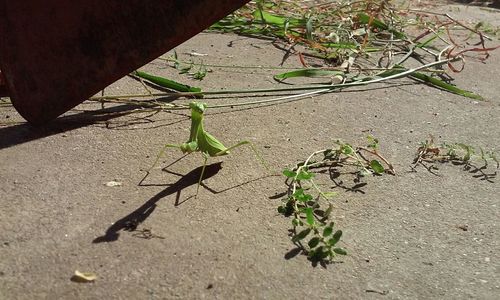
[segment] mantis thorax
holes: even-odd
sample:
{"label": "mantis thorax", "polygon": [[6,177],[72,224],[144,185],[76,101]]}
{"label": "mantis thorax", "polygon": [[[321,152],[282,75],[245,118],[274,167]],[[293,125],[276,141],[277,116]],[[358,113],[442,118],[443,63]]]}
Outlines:
{"label": "mantis thorax", "polygon": [[200,130],[203,131],[203,115],[206,108],[206,104],[205,103],[197,102],[190,102],[189,106],[191,110],[191,123],[190,137],[188,143],[193,141],[197,142],[198,135]]}

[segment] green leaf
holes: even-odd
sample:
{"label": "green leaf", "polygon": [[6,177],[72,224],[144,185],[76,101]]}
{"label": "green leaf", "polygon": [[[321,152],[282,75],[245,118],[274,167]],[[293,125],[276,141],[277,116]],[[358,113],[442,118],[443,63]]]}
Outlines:
{"label": "green leaf", "polygon": [[279,74],[274,76],[273,78],[278,81],[282,81],[289,78],[300,77],[321,77],[344,76],[344,72],[340,71],[333,70],[319,69],[298,69],[300,70],[295,70]]}
{"label": "green leaf", "polygon": [[311,41],[313,40],[312,33],[313,33],[313,29],[312,18],[308,18],[306,24],[306,38]]}
{"label": "green leaf", "polygon": [[296,172],[293,171],[288,169],[283,170],[283,175],[289,178],[293,178],[297,175]]}
{"label": "green leaf", "polygon": [[180,65],[178,58],[178,56],[176,51],[174,48],[173,52],[174,50],[174,65],[175,69],[179,69]]}
{"label": "green leaf", "polygon": [[[447,83],[437,78],[418,72],[414,72],[408,75],[408,76],[419,81],[421,81],[430,85],[452,93],[458,94],[459,95],[477,100],[485,100],[482,96],[459,88],[453,85]],[[404,72],[409,70],[398,65],[394,67],[394,68],[377,75],[380,77],[385,77]]]}
{"label": "green leaf", "polygon": [[370,148],[374,149],[378,149],[379,145],[379,140],[371,135],[369,135],[368,134],[367,139],[369,143],[367,147]]}
{"label": "green leaf", "polygon": [[303,189],[297,189],[295,193],[291,196],[293,197],[297,200],[301,202],[306,202],[313,199],[312,195],[308,194],[305,194]]}
{"label": "green leaf", "polygon": [[328,242],[328,243],[330,246],[334,246],[340,239],[342,235],[342,231],[341,230],[337,230],[339,231],[336,231],[332,237]]}
{"label": "green leaf", "polygon": [[351,145],[347,144],[343,144],[341,147],[341,150],[343,154],[347,155],[351,155],[353,152],[354,154],[354,150]]}
{"label": "green leaf", "polygon": [[195,73],[193,75],[193,79],[200,80],[200,81],[204,79],[206,77],[207,73],[207,71],[205,67],[202,68]]}
{"label": "green leaf", "polygon": [[[343,49],[357,49],[361,47],[361,45],[360,44],[345,42],[340,42],[336,43],[322,43],[321,45],[326,48]],[[373,47],[368,46],[362,49],[366,52],[375,52],[383,50],[381,48]]]}
{"label": "green leaf", "polygon": [[304,190],[301,188],[297,189],[296,190],[292,195],[292,197],[296,198],[300,197],[304,194]]}
{"label": "green leaf", "polygon": [[304,170],[301,170],[298,175],[297,174],[296,180],[300,181],[301,180],[309,180],[313,178],[314,177],[314,173],[308,172]]}
{"label": "green leaf", "polygon": [[296,235],[292,238],[292,242],[297,242],[305,238],[311,231],[311,230],[312,229],[308,228],[304,230],[303,230]]}
{"label": "green leaf", "polygon": [[484,162],[485,160],[485,163],[487,163],[487,159],[486,158],[484,149],[481,147],[479,147],[481,158]]}
{"label": "green leaf", "polygon": [[331,235],[333,231],[333,227],[329,226],[327,227],[325,227],[323,231],[323,237],[327,237]]}
{"label": "green leaf", "polygon": [[471,158],[472,154],[475,152],[473,147],[472,146],[461,143],[458,143],[460,144],[456,144],[460,147],[465,151],[466,151],[466,153],[463,158],[464,161],[469,161]]}
{"label": "green leaf", "polygon": [[309,194],[303,194],[303,196],[298,200],[302,202],[307,202],[313,199],[313,196]]}
{"label": "green leaf", "polygon": [[322,246],[310,251],[308,255],[311,260],[318,261],[325,259],[329,256],[330,252],[325,250],[323,246]]}
{"label": "green leaf", "polygon": [[188,86],[163,77],[152,75],[145,72],[139,71],[135,71],[131,73],[131,74],[147,80],[155,84],[175,91],[182,92],[200,93],[199,96],[202,97],[201,88]]}
{"label": "green leaf", "polygon": [[436,33],[424,41],[417,44],[416,45],[417,48],[423,48],[430,44],[431,43],[440,36],[440,33]]}
{"label": "green leaf", "polygon": [[336,254],[343,255],[347,255],[347,251],[341,248],[334,248],[333,250]]}
{"label": "green leaf", "polygon": [[479,95],[459,88],[453,85],[447,83],[441,80],[422,73],[416,72],[413,73],[409,75],[409,76],[429,84],[447,91],[453,93],[466,97],[471,98],[477,100],[484,100],[484,98],[483,97]]}
{"label": "green leaf", "polygon": [[311,207],[307,207],[305,210],[307,223],[312,226],[312,225],[316,224],[315,223],[313,212],[313,209]]}
{"label": "green leaf", "polygon": [[319,243],[321,239],[318,237],[313,237],[308,243],[308,245],[311,249],[316,247]]}
{"label": "green leaf", "polygon": [[385,169],[381,163],[377,160],[373,160],[370,162],[370,166],[373,171],[377,174],[383,174],[385,171]]}
{"label": "green leaf", "polygon": [[[390,27],[380,20],[376,18],[372,18],[368,15],[363,13],[359,13],[358,16],[359,22],[363,24],[371,24],[372,27],[375,28],[383,30],[387,30],[390,32],[394,34],[394,36],[400,39],[404,39],[406,36],[404,33],[397,31],[393,29],[389,28]],[[371,23],[370,23],[370,19],[371,19]]]}
{"label": "green leaf", "polygon": [[304,26],[305,24],[305,20],[303,20],[295,18],[290,18],[284,17],[277,15],[271,14],[267,12],[260,10],[256,10],[253,14],[254,20],[261,21],[269,25],[273,25],[281,27],[286,26],[284,25],[288,23],[290,27]]}

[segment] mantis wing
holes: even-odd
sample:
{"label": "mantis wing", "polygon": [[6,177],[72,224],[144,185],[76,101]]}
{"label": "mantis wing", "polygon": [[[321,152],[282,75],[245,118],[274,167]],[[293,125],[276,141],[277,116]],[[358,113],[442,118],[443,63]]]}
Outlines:
{"label": "mantis wing", "polygon": [[211,156],[219,156],[228,154],[229,152],[225,146],[213,136],[207,132],[205,131],[200,131],[198,135],[198,143],[199,149],[201,152],[208,153],[210,157]]}

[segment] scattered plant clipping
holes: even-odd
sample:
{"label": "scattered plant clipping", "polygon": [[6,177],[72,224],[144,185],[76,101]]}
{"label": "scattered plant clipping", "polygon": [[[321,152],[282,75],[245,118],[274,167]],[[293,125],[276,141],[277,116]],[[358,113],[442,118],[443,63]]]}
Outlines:
{"label": "scattered plant clipping", "polygon": [[[204,79],[209,71],[203,63],[196,64],[192,61],[185,63],[179,60],[177,52],[174,49],[174,53],[172,61],[174,68],[178,70],[180,74],[187,74],[192,78],[200,81]],[[203,56],[203,54],[196,53],[196,56]],[[195,53],[191,53],[191,55],[195,55]]]}
{"label": "scattered plant clipping", "polygon": [[[337,245],[343,235],[342,231],[334,228],[334,222],[329,218],[334,208],[332,200],[337,196],[336,192],[326,192],[322,190],[315,180],[316,175],[321,173],[315,171],[339,167],[352,167],[358,179],[372,175],[381,175],[385,173],[395,174],[395,170],[389,162],[378,153],[379,144],[377,139],[369,136],[369,144],[365,147],[354,147],[347,143],[336,141],[334,147],[313,152],[308,158],[291,169],[284,169],[283,174],[287,179],[288,191],[286,197],[278,208],[278,212],[292,219],[292,241],[312,262],[330,262],[338,255],[346,255],[347,251]],[[366,158],[371,155],[373,159]]]}
{"label": "scattered plant clipping", "polygon": [[444,142],[439,145],[435,145],[433,136],[429,139],[422,143],[418,149],[412,165],[412,170],[416,171],[417,166],[422,166],[434,175],[439,175],[435,172],[440,169],[436,164],[441,164],[450,163],[458,166],[462,166],[464,170],[473,174],[473,177],[490,182],[496,177],[500,164],[499,160],[495,151],[486,151],[480,147],[476,147],[462,143],[446,143]]}
{"label": "scattered plant clipping", "polygon": [[[119,102],[138,105],[144,109],[161,110],[190,109],[186,105],[163,101],[157,101],[157,97],[203,97],[208,100],[217,98],[219,104],[206,106],[213,108],[246,106],[298,100],[325,93],[338,92],[349,88],[383,83],[400,84],[402,79],[407,79],[452,93],[477,100],[483,100],[482,96],[454,85],[452,75],[463,70],[466,62],[472,60],[486,61],[490,52],[500,47],[494,38],[496,31],[486,24],[465,22],[455,19],[451,15],[435,12],[435,4],[428,2],[403,4],[385,0],[339,1],[295,1],[261,0],[254,1],[213,25],[209,30],[216,32],[229,32],[271,41],[273,45],[284,52],[280,65],[262,66],[233,65],[229,66],[196,63],[192,60],[181,60],[175,51],[171,57],[160,57],[181,73],[187,74],[193,79],[202,80],[208,72],[220,69],[237,69],[239,73],[252,69],[274,70],[274,79],[280,83],[279,87],[265,88],[254,87],[230,90],[224,88],[209,90],[181,84],[165,78],[161,81],[156,75],[140,76],[145,80],[167,88],[170,92],[123,95],[110,95],[93,97],[89,100],[103,102]],[[290,70],[283,67],[283,62],[295,58],[303,67]],[[254,98],[263,97],[267,99],[238,100],[241,94],[247,94]],[[316,80],[309,84],[307,78],[323,78],[321,85]],[[191,57],[206,56],[199,53],[188,53]],[[280,93],[279,97],[269,98],[274,93]],[[220,103],[220,95],[224,95],[224,103]]]}
{"label": "scattered plant clipping", "polygon": [[[452,72],[459,72],[463,69],[464,57],[485,60],[497,46],[486,46],[486,42],[494,40],[481,31],[481,29],[493,34],[492,29],[482,23],[468,24],[455,19],[448,14],[442,14],[432,11],[432,4],[426,10],[397,5],[390,1],[379,0],[355,1],[329,1],[325,0],[303,3],[296,1],[255,1],[212,26],[212,31],[233,32],[258,38],[275,39],[274,46],[287,51],[287,55],[296,54],[304,68],[276,75],[274,79],[281,80],[293,77],[330,77],[332,72],[341,72],[346,83],[377,77],[389,70],[410,70],[409,64],[425,65],[424,61],[434,61],[456,58],[445,63]],[[415,74],[410,78],[449,92],[480,100],[481,96],[461,89],[451,84],[451,77],[447,76],[443,68],[425,68],[426,74]],[[324,66],[320,68],[310,68],[310,64],[318,65],[320,60]],[[462,66],[458,66],[454,63],[460,58]]]}

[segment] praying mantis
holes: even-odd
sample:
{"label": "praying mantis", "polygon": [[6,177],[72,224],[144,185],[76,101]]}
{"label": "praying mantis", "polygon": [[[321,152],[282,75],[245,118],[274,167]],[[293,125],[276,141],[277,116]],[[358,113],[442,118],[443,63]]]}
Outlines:
{"label": "praying mantis", "polygon": [[153,165],[147,170],[147,175],[155,167],[160,159],[168,148],[178,148],[185,154],[189,154],[195,152],[201,152],[204,159],[202,170],[199,178],[195,197],[197,197],[198,193],[203,177],[208,157],[217,157],[229,154],[230,150],[243,145],[249,145],[261,164],[269,171],[269,168],[263,159],[259,154],[254,144],[249,141],[241,141],[234,145],[229,147],[226,147],[212,135],[205,130],[203,125],[204,113],[207,107],[205,103],[193,101],[188,104],[191,111],[191,124],[189,140],[187,142],[179,144],[166,144],[159,153]]}

